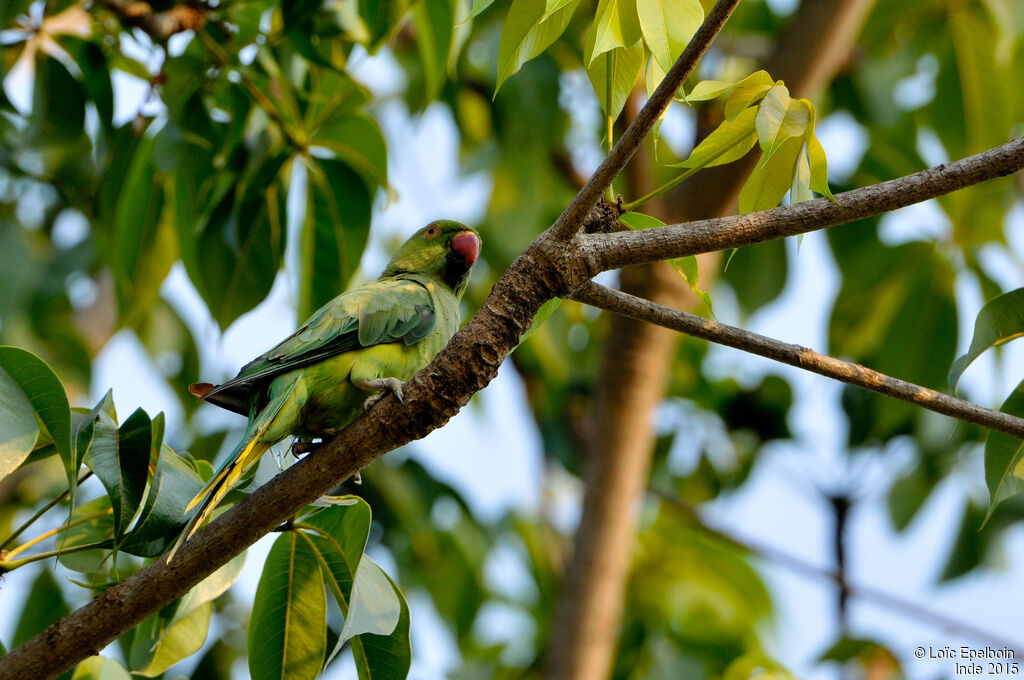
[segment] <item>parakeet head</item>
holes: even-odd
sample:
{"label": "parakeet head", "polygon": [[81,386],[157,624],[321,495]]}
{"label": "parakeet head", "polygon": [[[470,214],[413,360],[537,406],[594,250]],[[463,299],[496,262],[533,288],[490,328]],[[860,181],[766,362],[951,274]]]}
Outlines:
{"label": "parakeet head", "polygon": [[414,273],[427,274],[441,280],[460,296],[465,290],[471,268],[479,256],[481,241],[477,231],[463,224],[448,220],[437,220],[420,229],[400,247],[384,271],[383,276],[392,276],[402,273]]}

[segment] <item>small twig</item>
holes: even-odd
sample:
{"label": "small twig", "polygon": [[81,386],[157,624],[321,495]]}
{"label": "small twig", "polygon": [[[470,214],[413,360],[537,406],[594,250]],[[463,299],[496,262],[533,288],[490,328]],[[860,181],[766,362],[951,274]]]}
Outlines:
{"label": "small twig", "polygon": [[787,364],[923,407],[938,413],[976,424],[1024,439],[1024,419],[991,409],[886,375],[861,365],[827,356],[801,346],[787,343],[684,312],[590,282],[573,292],[572,299],[639,320],[645,321]]}
{"label": "small twig", "polygon": [[[0,550],[4,549],[20,536],[23,532],[44,514],[58,504],[70,494],[70,487],[59,494],[45,505],[4,540],[0,545]],[[92,470],[88,471],[77,480],[76,487],[80,486],[93,474]]]}
{"label": "small twig", "polygon": [[6,555],[4,560],[0,561],[0,575],[10,572],[27,564],[51,558],[82,551],[101,548],[103,545],[91,544],[84,544],[60,549],[51,550],[46,552],[28,556],[18,559],[9,559]]}
{"label": "small twig", "polygon": [[28,548],[64,531],[84,523],[112,514],[112,508],[101,512],[90,514],[68,522],[56,528],[49,530],[5,553],[4,558],[5,562]]}
{"label": "small twig", "polygon": [[822,198],[753,213],[702,220],[657,228],[589,236],[582,240],[590,275],[624,266],[723,250],[809,232],[877,215],[947,194],[984,181],[1012,174],[1024,167],[1024,137],[984,152],[902,177],[837,195],[835,202]]}
{"label": "small twig", "polygon": [[848,595],[853,598],[874,603],[886,609],[926,623],[951,633],[960,634],[996,648],[1008,648],[1013,652],[1014,658],[1024,659],[1024,643],[1001,638],[971,625],[927,609],[907,600],[894,596],[872,587],[848,582],[837,571],[817,566],[797,556],[749,537],[739,537],[718,527],[710,526],[700,517],[695,507],[671,493],[651,488],[651,493],[703,527],[738,547],[756,556],[772,562],[801,575],[828,581],[839,587],[845,587]]}
{"label": "small twig", "polygon": [[614,147],[548,232],[555,241],[567,241],[575,234],[586,215],[601,195],[632,157],[656,122],[668,107],[679,88],[692,71],[738,5],[740,0],[719,0],[668,73]]}

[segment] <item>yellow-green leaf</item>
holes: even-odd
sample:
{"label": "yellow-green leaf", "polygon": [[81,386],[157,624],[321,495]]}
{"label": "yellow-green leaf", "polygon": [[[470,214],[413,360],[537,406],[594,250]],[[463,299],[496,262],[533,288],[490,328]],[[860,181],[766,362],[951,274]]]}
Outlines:
{"label": "yellow-green leaf", "polygon": [[687,159],[671,166],[696,170],[705,167],[710,167],[727,163],[736,160],[746,154],[753,146],[757,139],[755,130],[756,108],[750,107],[732,121],[725,121],[702,141],[691,153]]}
{"label": "yellow-green leaf", "polygon": [[751,212],[775,207],[790,188],[797,157],[803,145],[803,137],[790,137],[775,148],[772,154],[763,156],[741,190],[739,198],[739,208],[741,213]]}
{"label": "yellow-green leaf", "polygon": [[598,56],[587,69],[588,76],[603,110],[606,116],[617,118],[636,82],[643,64],[644,50],[642,41],[638,41],[630,47],[617,47]]}
{"label": "yellow-green leaf", "polygon": [[644,39],[654,58],[662,69],[667,72],[681,53],[692,36],[702,23],[704,16],[703,7],[698,0],[638,0],[636,7],[639,20]]}
{"label": "yellow-green leaf", "polygon": [[514,0],[505,20],[499,45],[496,94],[505,80],[513,75],[528,61],[541,53],[556,40],[565,31],[580,0],[573,0],[559,4],[553,12],[548,13],[548,4],[543,0]]}
{"label": "yellow-green leaf", "polygon": [[589,71],[597,58],[607,52],[620,48],[630,48],[641,40],[642,34],[635,0],[600,0],[595,15],[595,19],[585,40],[584,63]]}

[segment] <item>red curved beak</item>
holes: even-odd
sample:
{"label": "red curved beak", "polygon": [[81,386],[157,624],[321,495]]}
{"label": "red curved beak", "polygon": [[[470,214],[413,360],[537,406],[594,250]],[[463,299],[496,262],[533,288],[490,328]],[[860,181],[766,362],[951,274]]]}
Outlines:
{"label": "red curved beak", "polygon": [[452,250],[457,253],[464,259],[468,266],[472,266],[478,258],[480,249],[480,238],[474,233],[469,231],[460,233],[453,238],[451,244]]}

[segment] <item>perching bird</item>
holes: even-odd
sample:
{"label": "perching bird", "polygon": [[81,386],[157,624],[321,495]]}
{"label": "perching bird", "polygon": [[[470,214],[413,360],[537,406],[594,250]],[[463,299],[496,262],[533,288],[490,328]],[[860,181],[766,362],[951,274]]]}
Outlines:
{"label": "perching bird", "polygon": [[194,396],[250,418],[243,438],[222,467],[186,508],[186,512],[202,503],[168,556],[169,562],[181,541],[189,539],[233,486],[252,468],[272,445],[291,435],[307,440],[332,436],[390,391],[403,402],[402,384],[431,361],[457,331],[460,320],[459,304],[480,249],[480,238],[474,229],[453,221],[441,220],[426,225],[401,246],[378,279],[342,293],[315,312],[293,335],[243,367],[235,378],[219,386],[200,382],[189,387]]}

